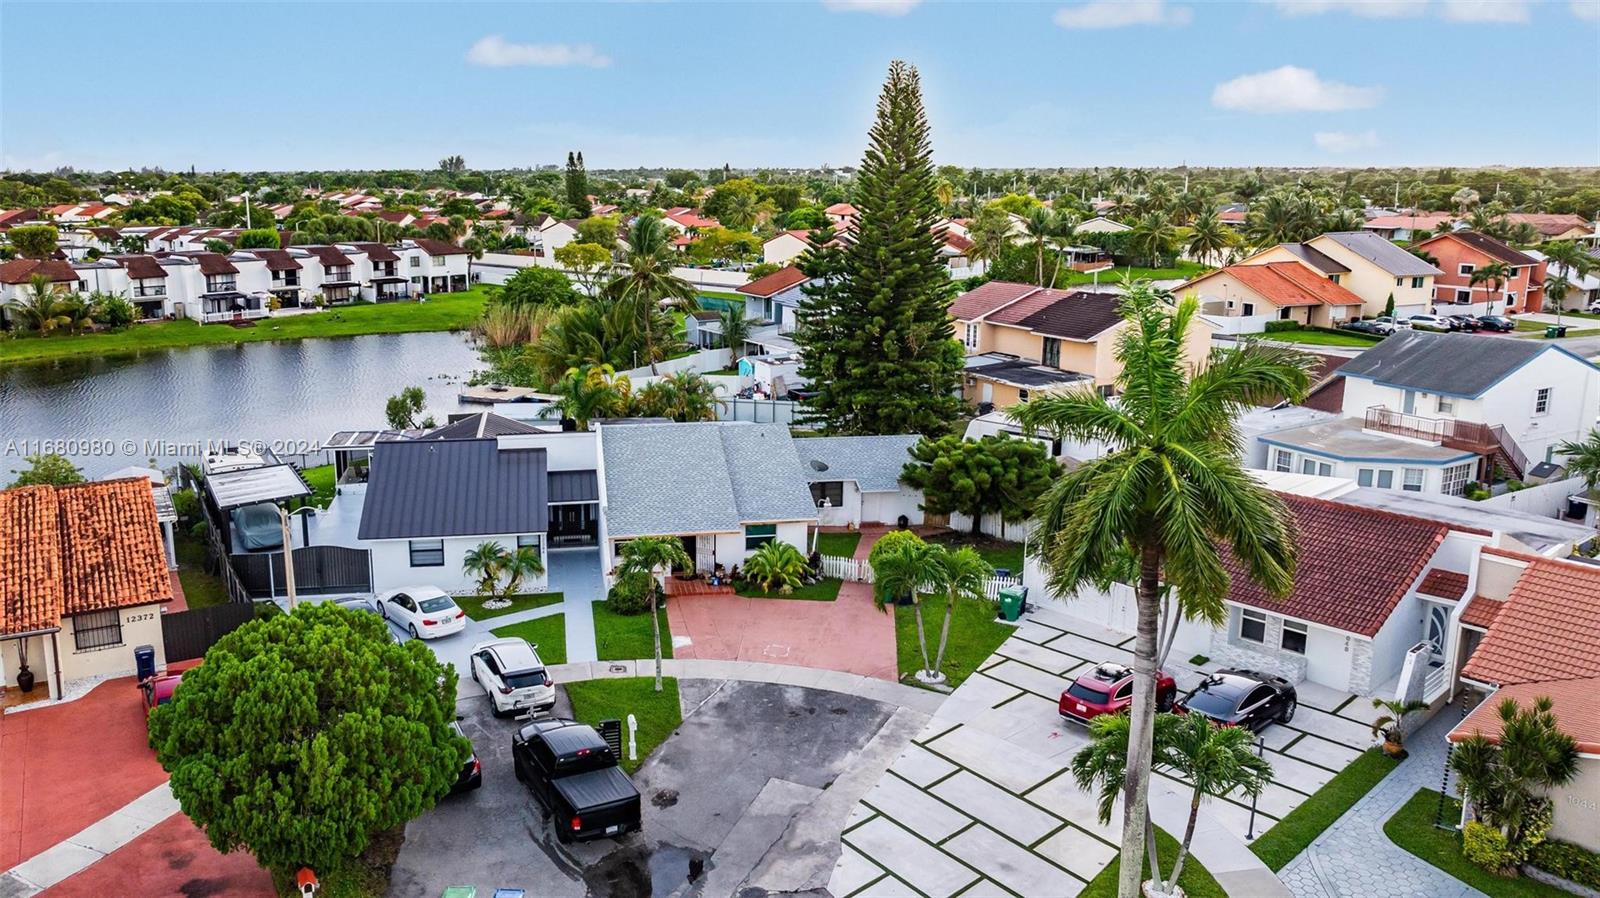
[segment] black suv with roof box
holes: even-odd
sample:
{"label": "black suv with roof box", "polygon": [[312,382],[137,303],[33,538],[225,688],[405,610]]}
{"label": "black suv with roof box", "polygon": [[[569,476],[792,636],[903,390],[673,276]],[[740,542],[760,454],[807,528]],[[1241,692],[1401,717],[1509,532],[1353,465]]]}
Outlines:
{"label": "black suv with roof box", "polygon": [[641,827],[641,797],[619,765],[609,745],[589,726],[568,719],[548,718],[533,721],[519,730],[513,739],[514,775],[529,788],[547,816],[553,818],[556,836],[562,843],[617,837]]}

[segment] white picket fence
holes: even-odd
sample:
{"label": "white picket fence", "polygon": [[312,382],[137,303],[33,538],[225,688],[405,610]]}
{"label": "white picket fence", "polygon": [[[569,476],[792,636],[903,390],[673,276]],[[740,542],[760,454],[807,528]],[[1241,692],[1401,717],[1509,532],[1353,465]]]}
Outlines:
{"label": "white picket fence", "polygon": [[[873,582],[873,573],[869,562],[849,557],[821,555],[821,570],[824,576],[850,581],[868,583]],[[1001,590],[1009,587],[1021,585],[1021,576],[1007,577],[994,576],[985,579],[984,592],[989,599],[997,599]]]}

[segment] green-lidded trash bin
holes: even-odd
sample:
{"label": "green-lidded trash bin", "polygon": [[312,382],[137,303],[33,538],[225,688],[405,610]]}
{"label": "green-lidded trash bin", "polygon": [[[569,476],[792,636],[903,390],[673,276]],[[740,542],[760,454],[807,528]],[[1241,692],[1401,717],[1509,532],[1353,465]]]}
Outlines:
{"label": "green-lidded trash bin", "polygon": [[1569,327],[1564,325],[1546,325],[1544,337],[1547,339],[1564,338]]}
{"label": "green-lidded trash bin", "polygon": [[1010,586],[1000,590],[998,596],[1001,618],[1009,622],[1014,622],[1019,619],[1023,609],[1027,590],[1021,586]]}
{"label": "green-lidded trash bin", "polygon": [[466,886],[451,886],[444,889],[442,894],[442,898],[475,898],[476,894],[476,887],[468,885]]}

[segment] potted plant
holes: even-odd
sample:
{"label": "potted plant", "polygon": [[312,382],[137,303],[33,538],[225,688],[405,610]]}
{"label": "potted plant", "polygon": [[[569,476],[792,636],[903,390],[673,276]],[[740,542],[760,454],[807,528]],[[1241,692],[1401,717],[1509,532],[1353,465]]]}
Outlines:
{"label": "potted plant", "polygon": [[27,639],[18,640],[19,664],[16,679],[19,690],[25,694],[31,692],[35,684],[35,676],[28,667],[27,652]]}
{"label": "potted plant", "polygon": [[1373,699],[1373,707],[1385,712],[1373,721],[1371,729],[1374,736],[1383,736],[1383,752],[1390,757],[1399,760],[1408,756],[1403,745],[1406,715],[1418,711],[1426,710],[1428,706],[1425,702],[1414,700],[1404,701],[1396,700]]}

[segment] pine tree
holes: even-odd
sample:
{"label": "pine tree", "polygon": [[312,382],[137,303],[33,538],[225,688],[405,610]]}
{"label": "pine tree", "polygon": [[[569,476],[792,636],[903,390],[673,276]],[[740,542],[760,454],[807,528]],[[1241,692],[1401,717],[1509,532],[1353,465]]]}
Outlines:
{"label": "pine tree", "polygon": [[810,402],[812,415],[830,432],[943,434],[949,431],[963,410],[958,391],[963,351],[955,340],[948,309],[955,288],[939,255],[943,235],[936,230],[940,212],[919,77],[914,67],[895,60],[884,86],[852,201],[858,210],[856,241],[846,249],[820,248],[817,240],[800,265],[807,274],[824,280],[808,289],[796,338],[803,352],[803,373],[818,393]]}
{"label": "pine tree", "polygon": [[565,175],[565,191],[568,204],[575,209],[579,218],[589,218],[592,210],[588,197],[589,192],[586,173],[581,152],[575,154],[569,151]]}

